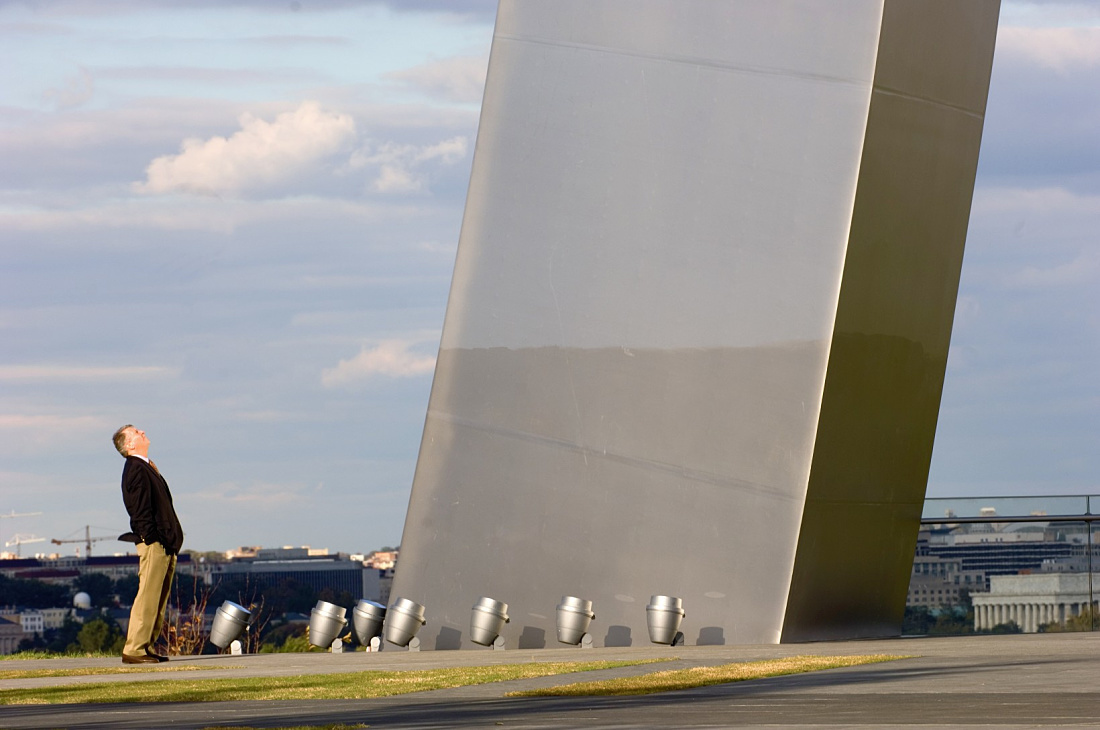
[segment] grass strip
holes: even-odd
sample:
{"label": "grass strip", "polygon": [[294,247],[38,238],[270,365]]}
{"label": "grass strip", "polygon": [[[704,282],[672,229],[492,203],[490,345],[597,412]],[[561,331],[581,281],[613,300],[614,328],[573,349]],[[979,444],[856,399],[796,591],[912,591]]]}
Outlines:
{"label": "grass strip", "polygon": [[[361,724],[348,725],[346,724],[328,724],[319,726],[296,726],[290,727],[268,728],[262,730],[361,730],[369,727],[369,725]],[[210,726],[201,729],[204,730],[261,730],[261,729],[250,726]]]}
{"label": "grass strip", "polygon": [[244,667],[236,666],[197,666],[193,665],[175,666],[167,666],[131,667],[96,667],[53,669],[7,670],[0,670],[0,680],[46,678],[57,677],[103,675],[128,674],[142,674],[187,671],[196,671],[220,669],[238,669]]}
{"label": "grass strip", "polygon": [[653,663],[668,659],[653,659],[636,661],[548,662],[406,671],[368,671],[349,673],[273,677],[151,681],[74,684],[53,687],[0,690],[0,704],[130,703],[141,702],[191,702],[247,700],[352,699],[374,698],[422,691]]}
{"label": "grass strip", "polygon": [[742,681],[897,660],[912,657],[900,655],[856,655],[852,656],[799,656],[777,659],[656,672],[638,676],[607,680],[576,683],[535,690],[510,692],[505,696],[520,697],[553,696],[557,697],[638,695],[679,690]]}
{"label": "grass strip", "polygon": [[0,661],[23,661],[47,659],[74,658],[119,658],[118,653],[110,653],[99,651],[91,652],[60,653],[37,650],[33,650],[7,655],[0,655]]}

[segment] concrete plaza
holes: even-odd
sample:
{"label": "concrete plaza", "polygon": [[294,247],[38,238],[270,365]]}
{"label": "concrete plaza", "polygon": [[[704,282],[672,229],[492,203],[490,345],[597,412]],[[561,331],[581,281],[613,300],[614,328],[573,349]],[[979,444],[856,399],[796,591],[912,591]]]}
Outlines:
{"label": "concrete plaza", "polygon": [[[295,654],[191,657],[172,660],[217,668],[196,672],[1,680],[0,690],[90,682],[125,682],[150,679],[181,680],[352,672],[373,669],[397,670],[537,661],[632,659],[674,655],[678,660],[662,664],[434,691],[371,700],[69,705],[0,705],[0,728],[201,728],[213,726],[275,727],[306,724],[361,723],[373,728],[500,727],[512,728],[747,727],[1100,727],[1100,633],[905,639],[764,646],[711,646],[483,651],[384,652],[373,654]],[[508,691],[677,668],[772,658],[802,654],[913,654],[913,659],[647,696],[617,698],[504,698]],[[116,659],[62,659],[4,663],[3,669],[121,666]]]}

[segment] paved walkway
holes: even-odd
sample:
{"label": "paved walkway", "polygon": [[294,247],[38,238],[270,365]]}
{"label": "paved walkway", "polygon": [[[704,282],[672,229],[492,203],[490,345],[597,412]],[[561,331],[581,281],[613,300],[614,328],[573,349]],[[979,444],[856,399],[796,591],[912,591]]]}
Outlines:
{"label": "paved walkway", "polygon": [[[215,667],[207,671],[141,675],[141,679],[192,679],[225,676],[273,676],[386,669],[411,669],[535,661],[595,660],[676,655],[680,660],[663,665],[609,670],[583,675],[583,679],[622,676],[674,667],[709,665],[801,654],[903,654],[920,656],[900,661],[639,697],[615,698],[503,698],[504,692],[579,681],[581,675],[560,676],[421,693],[374,700],[185,703],[130,705],[66,705],[0,706],[0,728],[202,728],[219,725],[262,727],[334,723],[363,723],[373,728],[470,728],[797,727],[830,728],[877,727],[1100,727],[1100,634],[1045,634],[1041,635],[908,639],[771,646],[639,647],[630,648],[485,651],[382,652],[377,654],[293,654],[185,658],[173,662]],[[100,676],[0,681],[0,689],[57,685],[78,682],[135,681],[135,675]],[[120,666],[117,660],[65,660],[3,662],[0,669]]]}

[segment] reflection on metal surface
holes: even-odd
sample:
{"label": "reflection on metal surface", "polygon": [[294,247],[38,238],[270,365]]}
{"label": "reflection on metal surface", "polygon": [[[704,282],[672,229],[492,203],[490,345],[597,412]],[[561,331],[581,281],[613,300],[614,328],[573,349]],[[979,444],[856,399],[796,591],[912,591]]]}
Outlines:
{"label": "reflection on metal surface", "polygon": [[933,444],[980,141],[999,3],[958,3],[951,0],[887,0],[884,8],[878,60],[819,423],[783,634],[783,640],[846,638],[896,633],[900,627]]}
{"label": "reflection on metal surface", "polygon": [[600,607],[600,641],[628,645],[647,636],[645,611],[616,596],[677,595],[693,608],[682,627],[688,643],[767,642],[898,632],[931,452],[980,136],[998,7],[996,0],[849,0],[843,3],[716,0],[556,0],[552,3],[501,1],[466,212],[394,591],[419,597],[433,607],[433,631],[465,647],[470,602],[482,594],[505,598],[518,618],[501,633],[520,649],[546,646],[559,596],[582,595]]}

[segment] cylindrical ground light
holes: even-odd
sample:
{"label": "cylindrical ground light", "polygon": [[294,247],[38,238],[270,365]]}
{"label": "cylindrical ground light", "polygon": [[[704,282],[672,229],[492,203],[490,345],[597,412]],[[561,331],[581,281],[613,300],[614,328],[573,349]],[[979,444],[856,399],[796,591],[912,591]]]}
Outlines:
{"label": "cylindrical ground light", "polygon": [[347,624],[347,620],[345,617],[346,609],[337,605],[323,601],[319,601],[311,612],[309,626],[309,643],[319,647],[330,647],[333,641]]}
{"label": "cylindrical ground light", "polygon": [[385,615],[383,634],[386,641],[401,647],[407,646],[422,626],[426,623],[424,606],[408,599],[398,598],[390,607]]}
{"label": "cylindrical ground light", "polygon": [[559,642],[574,645],[580,644],[582,639],[595,615],[592,609],[592,601],[570,596],[563,596],[561,603],[557,607],[557,633]]}
{"label": "cylindrical ground light", "polygon": [[210,638],[211,643],[223,650],[233,642],[242,632],[246,628],[251,616],[251,611],[231,601],[226,600],[216,611],[211,627]]}
{"label": "cylindrical ground light", "polygon": [[379,603],[366,599],[361,599],[353,610],[353,626],[357,639],[361,645],[369,646],[371,639],[381,635],[387,607]]}
{"label": "cylindrical ground light", "polygon": [[646,608],[647,616],[647,626],[651,642],[657,644],[672,645],[676,636],[685,613],[682,607],[682,599],[674,597],[654,594]]}
{"label": "cylindrical ground light", "polygon": [[492,645],[500,633],[504,624],[510,621],[507,604],[488,597],[480,597],[472,609],[470,638],[474,643],[485,646]]}

